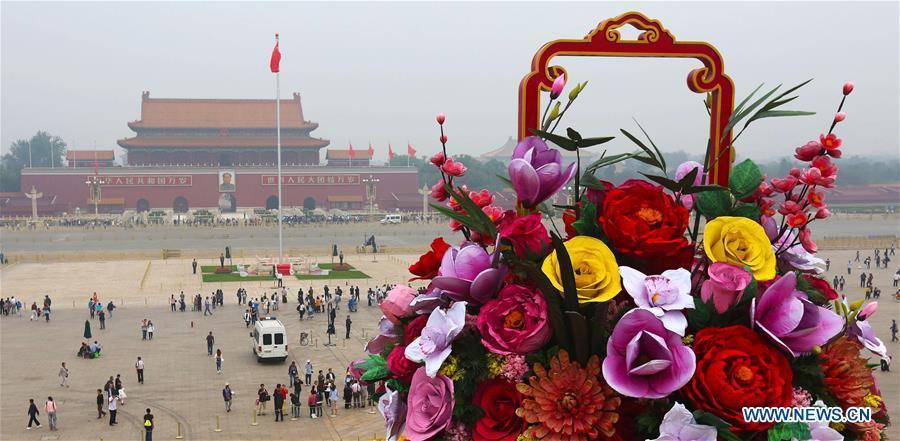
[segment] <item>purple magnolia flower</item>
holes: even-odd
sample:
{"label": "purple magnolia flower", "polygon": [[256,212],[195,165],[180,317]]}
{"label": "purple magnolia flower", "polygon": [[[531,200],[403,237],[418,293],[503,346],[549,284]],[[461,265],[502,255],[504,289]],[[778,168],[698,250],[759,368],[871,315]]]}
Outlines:
{"label": "purple magnolia flower", "polygon": [[405,423],[407,412],[407,406],[400,396],[400,392],[391,390],[389,386],[385,386],[385,393],[379,398],[378,405],[378,409],[385,419],[386,437],[386,441],[397,441],[400,435],[404,430]]}
{"label": "purple magnolia flower", "polygon": [[661,320],[648,310],[638,308],[627,312],[617,323],[607,344],[607,355],[602,364],[603,377],[612,388],[623,395],[638,398],[662,398],[679,389],[687,383],[695,372],[696,360],[694,352],[683,344],[681,336],[667,329]]}
{"label": "purple magnolia flower", "polygon": [[456,336],[462,331],[465,324],[465,312],[466,302],[456,302],[448,310],[436,309],[431,313],[419,337],[412,341],[406,348],[404,353],[407,359],[416,362],[424,362],[427,375],[432,378],[436,376],[443,362],[451,353],[451,345]]}
{"label": "purple magnolia flower", "polygon": [[853,320],[847,330],[849,336],[856,339],[865,347],[875,354],[879,355],[883,358],[887,356],[886,346],[876,335],[868,320]]}
{"label": "purple magnolia flower", "polygon": [[710,426],[697,424],[691,412],[687,410],[683,404],[676,402],[672,408],[666,413],[660,426],[660,436],[653,441],[717,441],[717,428]]}
{"label": "purple magnolia flower", "polygon": [[620,266],[619,271],[622,277],[624,288],[633,298],[638,308],[644,309],[661,319],[666,328],[678,334],[683,336],[687,326],[687,320],[681,310],[694,308],[694,298],[690,295],[691,287],[691,273],[683,268],[665,271],[660,275],[654,275],[648,276],[638,270],[625,266]]}
{"label": "purple magnolia flower", "polygon": [[437,308],[445,308],[449,306],[450,301],[440,288],[433,287],[429,287],[429,289],[422,294],[415,297],[410,305],[412,307],[416,314],[429,314]]}
{"label": "purple magnolia flower", "polygon": [[776,281],[758,297],[753,299],[750,312],[752,325],[779,347],[795,357],[811,352],[815,346],[822,346],[843,329],[843,321],[839,315],[823,307],[817,306],[808,299],[806,294],[796,289],[796,273],[788,272]]}
{"label": "purple magnolia flower", "polygon": [[383,317],[379,322],[379,335],[368,342],[365,347],[365,352],[372,355],[377,355],[382,353],[387,345],[395,343],[397,340],[398,336],[395,331],[395,325],[385,317]]}
{"label": "purple magnolia flower", "polygon": [[797,232],[793,230],[782,235],[777,242],[772,245],[773,249],[777,252],[780,250],[779,260],[784,264],[802,271],[813,271],[818,274],[824,272],[825,261],[806,250],[801,243],[797,243],[792,246],[788,246],[795,242],[797,236]]}
{"label": "purple magnolia flower", "polygon": [[[675,173],[675,180],[679,181],[694,169],[699,171],[691,184],[695,186],[702,185],[704,169],[702,165],[695,161],[686,161],[678,166]],[[681,203],[686,209],[690,210],[695,202],[696,194],[689,194],[687,195],[682,195],[680,198]]]}
{"label": "purple magnolia flower", "polygon": [[446,296],[455,301],[464,301],[477,305],[481,305],[494,297],[499,290],[506,273],[506,267],[499,264],[499,254],[490,254],[478,244],[471,242],[466,242],[458,247],[453,247],[447,250],[442,259],[438,274],[432,281],[432,286],[441,289]]}
{"label": "purple magnolia flower", "polygon": [[574,162],[563,171],[562,159],[559,151],[550,149],[543,140],[534,136],[525,138],[516,145],[508,169],[509,177],[516,192],[519,201],[526,207],[534,207],[546,200],[561,190],[564,185],[573,177],[576,171]]}

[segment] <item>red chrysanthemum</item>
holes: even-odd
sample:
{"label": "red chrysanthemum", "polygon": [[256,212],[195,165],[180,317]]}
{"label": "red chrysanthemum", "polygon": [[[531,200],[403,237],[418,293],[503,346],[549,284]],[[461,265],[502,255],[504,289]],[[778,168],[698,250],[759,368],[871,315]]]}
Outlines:
{"label": "red chrysanthemum", "polygon": [[526,435],[536,439],[544,439],[564,441],[584,441],[609,438],[615,435],[615,425],[619,418],[618,410],[622,399],[602,380],[600,359],[595,355],[591,357],[586,368],[582,368],[577,361],[570,361],[568,354],[565,350],[560,350],[557,356],[550,361],[550,370],[546,370],[540,363],[536,363],[533,368],[535,375],[526,383],[516,385],[525,398],[515,414],[532,424],[526,431]]}
{"label": "red chrysanthemum", "polygon": [[875,385],[871,370],[867,367],[865,359],[860,356],[861,345],[844,336],[842,336],[826,346],[820,355],[821,367],[824,377],[825,384],[831,394],[843,408],[854,406],[864,406],[863,399]]}

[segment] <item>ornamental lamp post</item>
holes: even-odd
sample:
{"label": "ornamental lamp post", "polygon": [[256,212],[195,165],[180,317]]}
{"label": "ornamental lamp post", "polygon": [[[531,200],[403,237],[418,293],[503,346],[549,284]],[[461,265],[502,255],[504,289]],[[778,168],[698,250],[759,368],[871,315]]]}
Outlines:
{"label": "ornamental lamp post", "polygon": [[367,196],[367,202],[368,200],[370,214],[373,214],[375,210],[376,188],[377,183],[380,182],[380,179],[370,174],[367,178],[362,179],[362,182],[366,184]]}
{"label": "ornamental lamp post", "polygon": [[101,185],[103,184],[101,176],[93,175],[95,176],[89,176],[85,182],[85,184],[89,187],[90,199],[94,205],[95,211],[95,217],[99,217],[99,204],[101,200]]}

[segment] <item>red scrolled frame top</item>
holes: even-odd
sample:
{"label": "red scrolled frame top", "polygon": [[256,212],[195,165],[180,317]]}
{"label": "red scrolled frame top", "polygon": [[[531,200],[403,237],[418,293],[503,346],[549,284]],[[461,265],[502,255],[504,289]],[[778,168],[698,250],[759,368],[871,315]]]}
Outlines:
{"label": "red scrolled frame top", "polygon": [[[680,42],[656,20],[652,20],[637,12],[628,12],[617,17],[605,20],[582,40],[558,40],[547,43],[536,53],[532,61],[531,71],[522,79],[519,89],[519,109],[518,134],[519,140],[530,135],[529,130],[538,128],[540,123],[540,91],[549,91],[555,77],[566,74],[564,67],[550,65],[551,59],[556,56],[644,57],[673,58],[693,58],[699,60],[704,66],[691,71],[687,77],[687,86],[695,93],[709,93],[710,117],[710,160],[713,164],[709,171],[708,182],[726,185],[734,153],[730,146],[732,133],[722,134],[733,111],[734,101],[734,89],[732,80],[724,73],[724,63],[720,54],[712,45],[704,42]],[[629,24],[642,31],[638,40],[622,40],[618,28]]]}

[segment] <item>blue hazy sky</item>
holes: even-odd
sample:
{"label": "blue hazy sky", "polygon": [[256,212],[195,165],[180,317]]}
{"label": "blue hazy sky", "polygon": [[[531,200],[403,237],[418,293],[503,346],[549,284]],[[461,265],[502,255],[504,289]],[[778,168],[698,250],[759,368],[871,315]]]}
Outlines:
{"label": "blue hazy sky", "polygon": [[[898,154],[898,52],[898,2],[700,3],[118,3],[1,3],[2,61],[0,149],[6,151],[11,143],[42,129],[60,136],[74,149],[112,148],[116,139],[132,135],[125,122],[140,118],[140,91],[149,89],[152,97],[273,98],[274,78],[267,68],[275,31],[281,33],[282,97],[301,92],[306,118],[321,123],[314,135],[330,139],[333,147],[376,145],[376,158],[385,158],[388,141],[400,153],[408,140],[423,154],[437,150],[436,112],[445,112],[451,151],[475,154],[495,148],[516,132],[517,83],[529,69],[532,55],[542,44],[556,38],[581,38],[603,19],[634,9],[660,20],[679,39],[713,42],[726,59],[726,72],[735,80],[739,99],[760,83],[793,85],[813,76],[815,80],[789,108],[820,112],[814,117],[761,121],[738,142],[739,154],[759,159],[781,156],[827,129],[838,102],[843,81],[852,80],[858,85],[845,109],[849,116],[840,128],[846,154]],[[633,128],[636,117],[664,148],[699,153],[706,147],[706,114],[698,96],[687,90],[684,77],[700,63],[689,60],[653,60],[559,59],[574,80],[591,82],[565,124],[588,136],[615,135],[620,127]],[[608,144],[612,150],[632,150],[624,139]]]}

